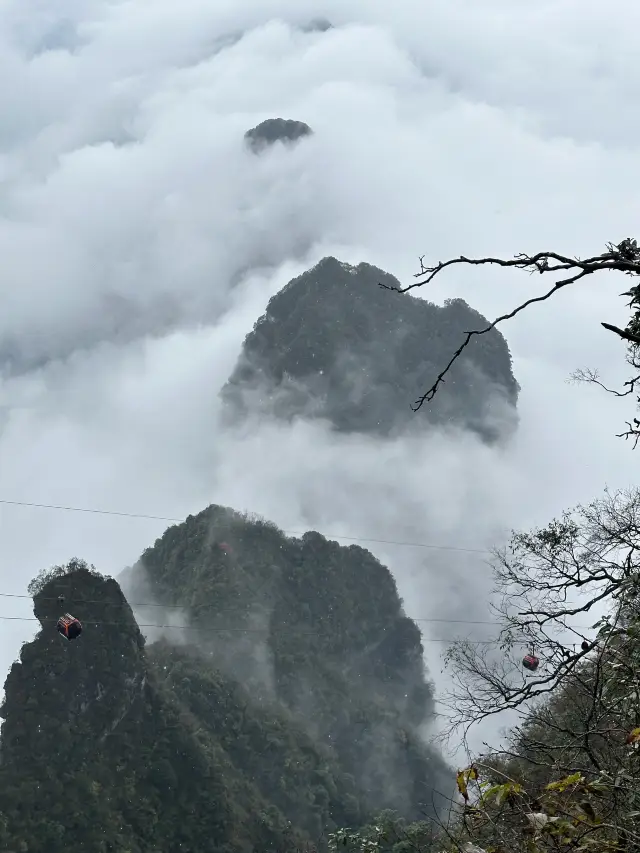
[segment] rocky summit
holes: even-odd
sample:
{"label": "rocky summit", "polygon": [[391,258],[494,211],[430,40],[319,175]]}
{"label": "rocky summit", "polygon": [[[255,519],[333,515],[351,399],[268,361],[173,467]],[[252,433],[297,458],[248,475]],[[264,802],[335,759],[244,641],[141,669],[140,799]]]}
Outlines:
{"label": "rocky summit", "polygon": [[295,418],[324,419],[337,431],[387,436],[404,432],[422,431],[432,426],[471,430],[490,443],[509,437],[517,426],[518,385],[513,374],[510,352],[505,339],[497,330],[473,338],[451,370],[435,398],[414,413],[411,405],[429,388],[470,330],[486,328],[488,320],[460,299],[447,300],[443,306],[394,291],[401,283],[387,272],[364,262],[354,267],[329,256],[289,283],[268,302],[266,310],[244,341],[239,361],[221,393],[227,422],[233,424],[254,416],[268,416],[289,421]]}

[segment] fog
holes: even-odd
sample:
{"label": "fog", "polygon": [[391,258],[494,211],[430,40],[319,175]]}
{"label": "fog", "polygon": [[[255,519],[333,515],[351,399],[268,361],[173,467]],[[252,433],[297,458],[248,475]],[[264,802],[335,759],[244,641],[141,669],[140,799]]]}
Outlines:
{"label": "fog", "polygon": [[[131,563],[171,522],[214,502],[263,514],[292,533],[310,529],[358,540],[391,566],[411,617],[484,621],[490,585],[486,554],[423,547],[436,545],[485,551],[511,529],[544,522],[566,507],[635,480],[636,456],[616,435],[632,409],[590,387],[566,385],[575,367],[597,366],[610,384],[624,379],[624,349],[598,322],[625,323],[624,278],[604,277],[564,292],[504,326],[521,389],[519,434],[508,448],[490,450],[469,435],[433,432],[421,439],[388,442],[332,434],[320,424],[265,425],[256,433],[221,431],[217,394],[235,364],[244,336],[281,286],[325,255],[376,264],[409,283],[423,253],[433,262],[454,255],[510,255],[547,249],[585,256],[638,231],[638,113],[630,109],[640,85],[634,42],[640,10],[627,0],[589,8],[575,2],[377,2],[219,2],[73,2],[11,2],[0,6],[0,110],[0,248],[3,260],[0,321],[0,500],[159,516],[166,520],[0,504],[2,594],[25,595],[27,583],[41,568],[79,555],[111,575]],[[491,318],[535,292],[542,280],[512,271],[456,267],[416,293],[437,302],[458,295]],[[308,122],[315,134],[293,148],[253,157],[241,142],[245,130],[275,115]],[[34,630],[29,599],[4,598],[0,608],[0,671],[5,671]],[[422,621],[428,662],[438,687],[447,682],[440,665],[441,642],[458,635],[486,637],[487,626]],[[335,27],[323,33],[304,25],[325,16]]]}

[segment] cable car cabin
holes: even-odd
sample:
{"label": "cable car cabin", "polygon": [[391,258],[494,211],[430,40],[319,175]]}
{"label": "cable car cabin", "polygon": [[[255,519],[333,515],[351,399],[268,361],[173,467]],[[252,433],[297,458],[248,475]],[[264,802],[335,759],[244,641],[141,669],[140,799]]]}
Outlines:
{"label": "cable car cabin", "polygon": [[68,640],[76,639],[82,632],[82,626],[79,620],[70,614],[65,614],[57,621],[57,631],[61,634]]}
{"label": "cable car cabin", "polygon": [[536,671],[539,665],[540,661],[535,655],[531,654],[527,654],[523,659],[522,664],[524,668],[532,672]]}

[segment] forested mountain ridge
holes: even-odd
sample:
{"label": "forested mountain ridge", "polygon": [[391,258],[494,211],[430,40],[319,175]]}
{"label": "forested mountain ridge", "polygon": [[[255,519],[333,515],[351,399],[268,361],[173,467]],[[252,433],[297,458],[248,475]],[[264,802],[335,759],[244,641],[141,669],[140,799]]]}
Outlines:
{"label": "forested mountain ridge", "polygon": [[421,636],[416,624],[405,616],[392,574],[368,550],[355,546],[343,547],[311,531],[299,539],[285,536],[275,525],[217,506],[213,506],[167,531],[130,571],[126,584],[130,600],[144,600],[145,584],[159,601],[184,607],[200,648],[216,662],[216,666],[249,687],[256,701],[281,705],[303,722],[307,732],[331,751],[360,787],[370,812],[389,806],[414,819],[433,809],[433,787],[443,792],[450,783],[450,771],[439,755],[425,747],[417,731],[434,712],[433,689],[425,677]]}
{"label": "forested mountain ridge", "polygon": [[[419,630],[404,614],[392,576],[372,555],[359,547],[344,548],[315,533],[291,540],[269,523],[214,506],[167,531],[121,579],[131,602],[157,600],[155,623],[162,623],[162,614],[176,605],[192,630],[181,632],[182,646],[162,640],[146,645],[119,584],[78,561],[45,573],[32,586],[35,613],[43,626],[35,640],[24,646],[6,681],[1,738],[0,802],[0,849],[63,851],[72,843],[91,851],[214,851],[293,850],[311,842],[323,849],[329,832],[339,826],[360,827],[386,806],[415,821],[433,812],[435,792],[450,791],[453,775],[439,754],[425,745],[418,728],[433,714],[432,690],[424,674]],[[79,639],[68,643],[54,629],[61,609],[81,618],[85,629]]]}
{"label": "forested mountain ridge", "polygon": [[441,307],[407,294],[401,296],[388,289],[401,286],[392,275],[365,262],[353,267],[329,256],[289,283],[269,301],[266,311],[245,339],[239,361],[221,393],[228,420],[233,423],[248,416],[265,414],[288,420],[295,417],[326,418],[336,430],[386,435],[402,431],[423,429],[430,424],[468,428],[492,443],[511,434],[517,423],[516,407],[519,387],[513,375],[509,348],[498,330],[475,337],[457,362],[433,404],[426,404],[417,415],[410,407],[446,364],[452,344],[457,346],[468,330],[486,327],[489,321],[460,299],[449,300]]}
{"label": "forested mountain ridge", "polygon": [[[23,646],[20,663],[14,664],[5,683],[0,774],[0,842],[5,850],[62,852],[69,849],[139,853],[150,851],[252,851],[259,840],[264,849],[281,849],[290,830],[281,814],[268,814],[268,806],[247,778],[241,776],[222,748],[187,715],[179,699],[169,691],[143,651],[144,641],[116,581],[103,579],[76,560],[69,571],[44,584],[35,596],[34,609],[43,626],[36,640]],[[77,641],[67,642],[55,632],[59,594],[65,594],[65,606],[84,617],[84,632]]]}

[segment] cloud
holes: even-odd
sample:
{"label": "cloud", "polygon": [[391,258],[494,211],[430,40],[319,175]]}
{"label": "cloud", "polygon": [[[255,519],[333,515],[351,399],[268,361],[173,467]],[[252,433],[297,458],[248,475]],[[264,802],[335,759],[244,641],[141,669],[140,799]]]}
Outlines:
{"label": "cloud", "polygon": [[[52,6],[5,2],[0,38],[2,129],[0,133],[0,250],[3,260],[0,355],[8,371],[0,383],[0,498],[181,518],[213,501],[263,513],[289,530],[317,527],[328,534],[484,549],[514,526],[542,523],[566,506],[629,481],[633,455],[614,435],[630,409],[588,388],[567,386],[564,380],[574,367],[598,365],[610,383],[624,376],[623,350],[598,322],[624,323],[623,280],[603,277],[531,310],[505,327],[522,389],[520,434],[505,451],[489,450],[467,435],[433,434],[421,441],[382,442],[329,435],[320,425],[266,426],[258,433],[227,433],[219,428],[217,392],[230,374],[245,334],[281,285],[324,255],[376,264],[409,282],[420,255],[504,254],[550,248],[583,255],[634,232],[638,221],[637,115],[627,107],[640,81],[631,44],[640,11],[627,1],[586,9],[575,2],[394,3],[345,1],[220,3],[65,2]],[[79,555],[114,575],[158,536],[169,522],[0,505],[1,591],[19,595],[39,568]],[[369,542],[394,571],[411,616],[482,620],[487,612],[488,571],[484,555]],[[424,295],[435,301],[460,295],[489,316],[503,311],[539,289],[541,280],[511,271],[457,269],[441,275]],[[309,123],[315,135],[296,148],[250,157],[242,134],[263,119],[280,115]],[[439,640],[487,627],[423,621],[428,659],[440,684]],[[34,626],[30,622],[0,621],[0,668],[5,670]],[[30,618],[29,600],[4,598],[0,615]],[[336,25],[326,32],[303,30],[317,16]]]}

